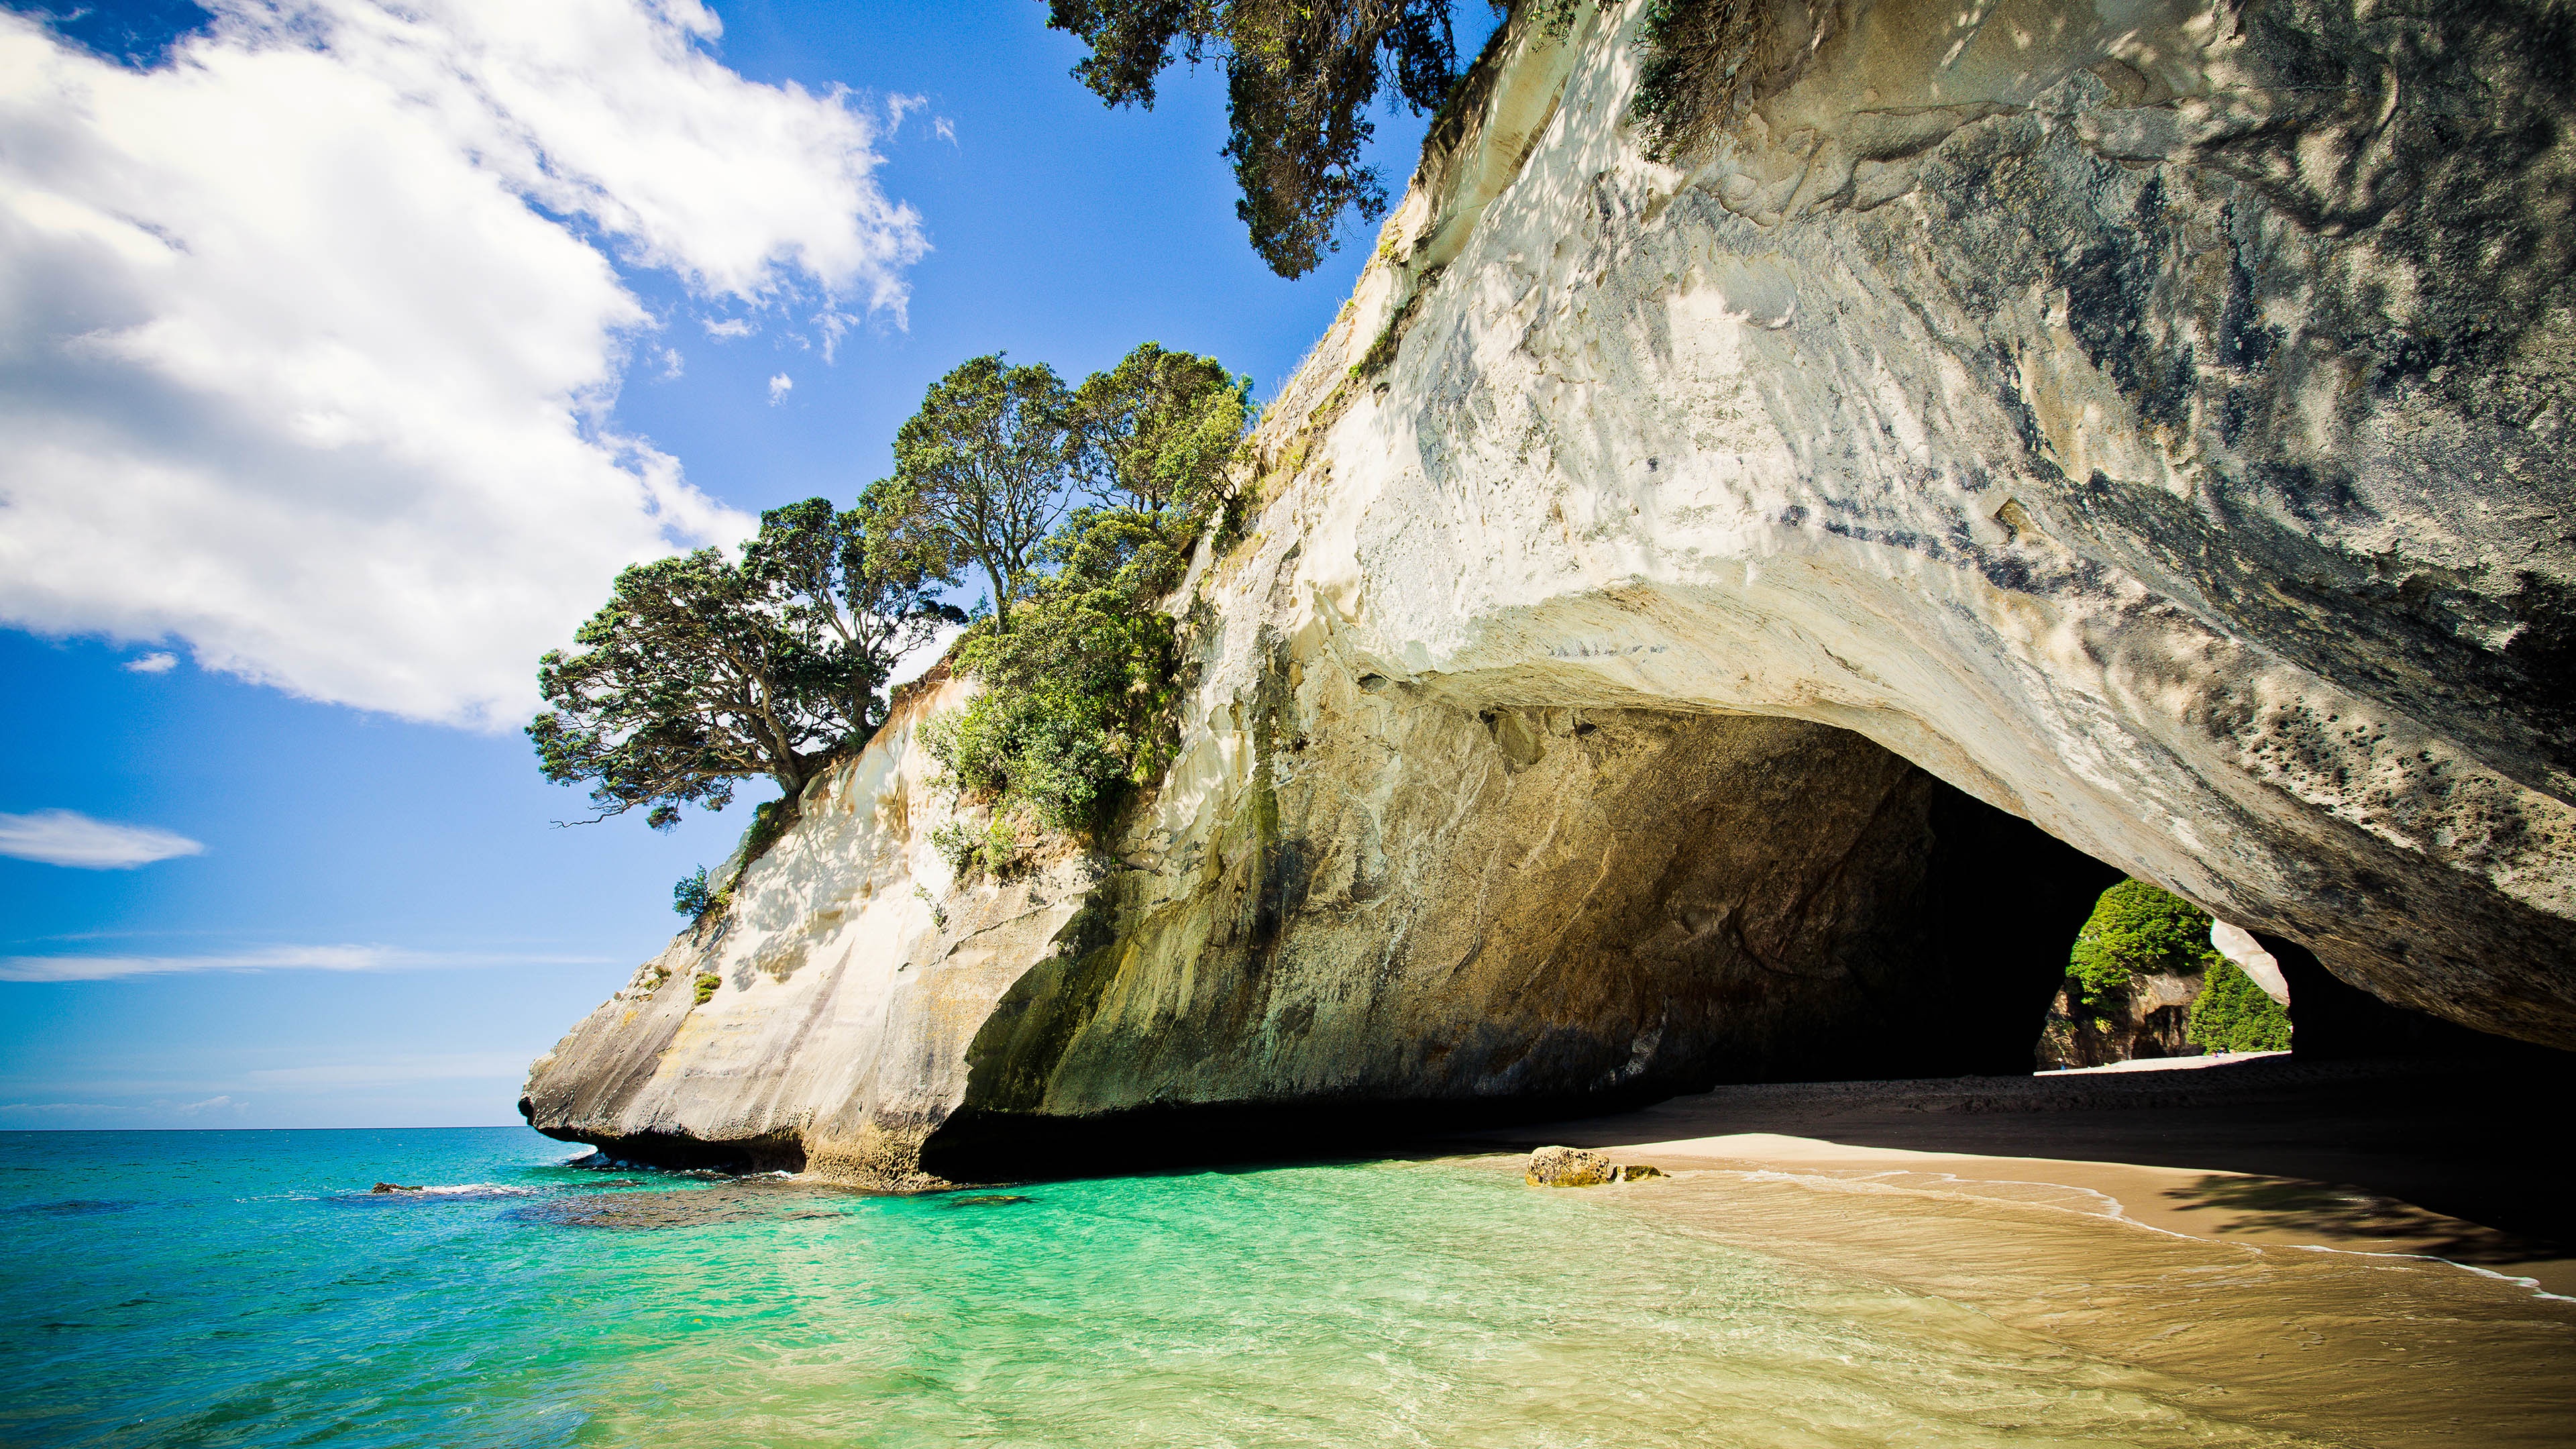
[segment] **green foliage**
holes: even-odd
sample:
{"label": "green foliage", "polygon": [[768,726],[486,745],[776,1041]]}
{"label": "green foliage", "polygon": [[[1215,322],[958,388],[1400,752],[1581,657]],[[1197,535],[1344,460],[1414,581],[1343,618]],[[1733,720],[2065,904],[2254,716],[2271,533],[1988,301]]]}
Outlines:
{"label": "green foliage", "polygon": [[617,576],[609,602],[575,633],[580,652],[550,651],[540,660],[539,685],[548,707],[526,727],[546,779],[558,783],[590,782],[598,820],[644,805],[656,830],[676,825],[683,803],[720,810],[730,803],[737,780],[767,774],[792,798],[835,754],[864,741],[883,716],[882,684],[896,660],[942,623],[964,615],[930,598],[931,577],[899,557],[871,555],[858,513],[838,513],[818,499],[768,512],[738,565],[713,548],[632,566]]}
{"label": "green foliage", "polygon": [[1232,378],[1212,359],[1173,353],[1150,342],[1081,386],[1074,408],[1085,449],[1080,475],[1099,504],[1078,509],[1039,549],[1026,599],[1007,623],[998,617],[971,630],[959,647],[955,666],[984,685],[964,708],[927,726],[924,741],[966,791],[993,799],[1001,815],[1022,814],[1055,829],[1085,831],[1101,827],[1130,789],[1153,780],[1167,761],[1179,688],[1177,626],[1159,606],[1183,578],[1190,550],[1212,511],[1225,505],[1226,470],[1249,422],[1248,381]]}
{"label": "green foliage", "polygon": [[2240,967],[2222,957],[2210,967],[2202,990],[2189,1009],[2186,1033],[2190,1041],[2210,1052],[2234,1052],[2288,1050],[2292,1044],[2291,1022],[2286,1009],[2262,990]]}
{"label": "green foliage", "polygon": [[799,818],[798,798],[790,796],[762,803],[755,810],[752,822],[746,831],[741,851],[742,865],[735,876],[738,884],[740,872],[767,852]]}
{"label": "green foliage", "polygon": [[1649,152],[1661,159],[1673,159],[1737,120],[1752,101],[1752,82],[1766,30],[1767,7],[1759,0],[1651,0],[1637,35],[1643,56],[1629,118],[1647,133]]}
{"label": "green foliage", "polygon": [[1359,165],[1360,153],[1374,131],[1364,112],[1382,95],[1419,113],[1436,110],[1459,79],[1449,0],[1051,0],[1049,25],[1078,36],[1092,51],[1072,73],[1110,105],[1154,105],[1156,77],[1177,57],[1196,65],[1213,55],[1226,67],[1230,132],[1224,154],[1234,162],[1242,198],[1236,207],[1257,252],[1282,277],[1302,276],[1339,245],[1338,226],[1349,210],[1373,223],[1387,210],[1387,190],[1376,170]]}
{"label": "green foliage", "polygon": [[693,1005],[702,1005],[709,1001],[722,984],[721,977],[711,973],[698,975],[693,982],[694,993]]}
{"label": "green foliage", "polygon": [[895,475],[870,486],[859,500],[873,546],[902,561],[916,576],[950,578],[970,563],[986,573],[998,626],[1008,629],[1010,611],[1029,584],[1037,550],[1062,512],[1064,485],[1082,465],[1086,440],[1074,417],[1072,396],[1049,366],[1010,367],[995,354],[968,359],[927,390],[921,409],[897,432]]}
{"label": "green foliage", "polygon": [[1103,502],[1158,513],[1197,514],[1223,490],[1225,472],[1252,420],[1251,377],[1230,377],[1215,358],[1167,350],[1151,341],[1136,348],[1110,371],[1091,375],[1073,395],[1073,413],[1087,451],[1086,462],[1094,495]]}
{"label": "green foliage", "polygon": [[700,866],[689,875],[682,878],[675,886],[673,892],[674,909],[678,913],[693,920],[702,918],[716,907],[718,894],[710,884],[706,867]]}
{"label": "green foliage", "polygon": [[964,789],[1028,810],[1040,823],[1060,829],[1089,830],[1101,823],[1126,786],[1147,783],[1160,771],[1169,742],[1169,715],[1178,695],[1175,621],[1154,606],[1179,582],[1196,519],[1118,508],[1082,510],[1056,544],[1067,565],[1039,586],[1010,632],[978,628],[961,644],[956,663],[985,686],[964,708],[932,724],[924,738]]}
{"label": "green foliage", "polygon": [[2098,1012],[2106,998],[2125,989],[2130,977],[2162,973],[2195,975],[2220,958],[2209,944],[2210,917],[2174,895],[2144,881],[2129,878],[2105,891],[2071,947],[2068,974],[2082,1005]]}
{"label": "green foliage", "polygon": [[[930,841],[946,860],[955,879],[964,880],[980,868],[997,879],[1007,876],[1018,861],[1019,841],[998,813],[980,829],[963,820],[952,820],[931,831]],[[945,926],[944,911],[933,903],[934,920]]]}

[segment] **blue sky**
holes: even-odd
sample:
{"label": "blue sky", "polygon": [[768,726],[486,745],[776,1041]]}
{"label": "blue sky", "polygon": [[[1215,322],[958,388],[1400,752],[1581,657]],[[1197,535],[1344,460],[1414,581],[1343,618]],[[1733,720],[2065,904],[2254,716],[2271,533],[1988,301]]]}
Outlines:
{"label": "blue sky", "polygon": [[[657,836],[634,819],[562,831],[582,801],[541,781],[514,726],[537,638],[558,642],[623,559],[717,535],[750,511],[817,494],[845,500],[888,467],[891,435],[931,381],[966,356],[998,349],[1078,378],[1148,339],[1217,356],[1268,395],[1334,316],[1370,244],[1360,232],[1320,272],[1291,284],[1261,268],[1234,217],[1218,75],[1171,72],[1155,112],[1108,112],[1065,74],[1080,52],[1033,0],[932,7],[750,0],[710,5],[722,36],[637,28],[631,0],[567,2],[548,35],[496,23],[467,48],[420,29],[374,34],[371,0],[294,0],[342,28],[312,54],[278,58],[250,33],[188,77],[134,65],[105,80],[68,43],[150,63],[205,13],[169,2],[98,7],[44,31],[17,5],[1,38],[75,100],[0,106],[0,154],[20,157],[1,205],[0,476],[1,680],[0,848],[66,856],[91,821],[166,834],[91,843],[161,859],[117,869],[0,857],[0,1127],[446,1125],[509,1122],[522,1067],[669,938],[671,882],[727,852],[750,802]],[[414,134],[406,111],[372,134],[364,107],[422,61],[490,67]],[[1375,161],[1400,187],[1423,123],[1381,114]],[[137,202],[99,196],[103,146],[150,183]],[[426,16],[500,14],[509,1],[440,0]],[[545,158],[495,185],[522,131]],[[196,146],[241,114],[249,142]]]}

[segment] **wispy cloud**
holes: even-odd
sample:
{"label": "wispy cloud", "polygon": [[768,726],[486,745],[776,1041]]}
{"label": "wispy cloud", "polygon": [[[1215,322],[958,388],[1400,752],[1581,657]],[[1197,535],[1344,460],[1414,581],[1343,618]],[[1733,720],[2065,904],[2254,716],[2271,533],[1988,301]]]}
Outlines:
{"label": "wispy cloud", "polygon": [[361,1061],[336,1062],[250,1071],[247,1076],[251,1086],[266,1089],[387,1086],[424,1082],[505,1078],[515,1080],[523,1076],[534,1053],[502,1052],[398,1055]]}
{"label": "wispy cloud", "polygon": [[724,320],[701,319],[701,325],[710,337],[719,340],[732,340],[751,335],[757,330],[754,324],[747,319],[729,318]]}
{"label": "wispy cloud", "polygon": [[0,1114],[40,1119],[120,1117],[239,1117],[247,1115],[251,1103],[226,1093],[200,1100],[183,1102],[165,1099],[114,1104],[79,1102],[0,1102]]}
{"label": "wispy cloud", "polygon": [[10,462],[0,514],[0,621],[48,634],[185,642],[195,663],[310,697],[416,718],[500,728],[535,708],[530,661],[567,638],[625,563],[750,532],[752,520],[690,486],[674,458],[612,426],[616,389],[657,324],[619,269],[665,271],[702,302],[755,311],[830,300],[901,325],[910,264],[927,249],[919,216],[877,184],[885,113],[849,93],[751,82],[715,58],[720,24],[698,0],[218,0],[215,21],[150,69],[121,66],[60,40],[23,7],[0,8],[0,451]]}
{"label": "wispy cloud", "polygon": [[143,674],[158,674],[167,672],[174,668],[178,661],[174,654],[167,652],[153,652],[125,663],[121,666],[125,671]]}
{"label": "wispy cloud", "polygon": [[793,381],[785,372],[771,376],[768,382],[769,403],[776,407],[794,387]]}
{"label": "wispy cloud", "polygon": [[[887,117],[886,135],[890,141],[898,134],[906,118],[912,113],[926,109],[930,103],[927,96],[918,94],[892,94],[885,97],[883,102]],[[933,134],[954,144],[955,138],[953,126],[948,117],[934,116],[931,122]]]}
{"label": "wispy cloud", "polygon": [[0,958],[0,982],[44,983],[107,980],[149,975],[203,972],[296,970],[360,972],[503,966],[598,964],[604,957],[484,952],[428,951],[370,945],[326,945],[281,947],[181,956],[107,955],[16,956]]}
{"label": "wispy cloud", "polygon": [[24,814],[0,814],[0,856],[84,869],[127,869],[162,860],[203,853],[203,844],[169,831],[100,821],[69,810],[56,809]]}

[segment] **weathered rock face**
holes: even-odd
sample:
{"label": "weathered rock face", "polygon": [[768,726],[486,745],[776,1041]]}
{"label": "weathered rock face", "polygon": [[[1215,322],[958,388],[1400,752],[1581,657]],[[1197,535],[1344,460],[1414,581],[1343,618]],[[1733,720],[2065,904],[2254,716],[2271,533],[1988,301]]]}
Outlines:
{"label": "weathered rock face", "polygon": [[546,1131],[679,1155],[711,1143],[880,1182],[1064,1121],[1188,1105],[1551,1102],[1765,1076],[1937,1071],[2024,1062],[2068,939],[2114,867],[2156,881],[2388,998],[2532,1041],[2576,1043],[2576,861],[2571,861],[2567,375],[2576,328],[2569,34],[2535,10],[2318,4],[1884,3],[1780,7],[1740,133],[1675,167],[1649,159],[1624,124],[1637,5],[1509,31],[1432,153],[1345,314],[1264,420],[1251,537],[1196,571],[1182,598],[1195,653],[1177,764],[1120,838],[1006,883],[955,884],[925,837],[950,808],[911,732],[961,686],[924,690],[865,755],[811,792],[803,823],[746,874],[730,915],[683,940],[536,1066],[526,1106]]}
{"label": "weathered rock face", "polygon": [[2205,973],[2135,975],[2094,1010],[2082,1009],[2071,985],[2060,989],[2050,1006],[2035,1052],[2035,1065],[2041,1070],[2091,1067],[2126,1061],[2200,1055],[2204,1049],[2188,1039],[2188,1012],[2206,985]]}
{"label": "weathered rock face", "polygon": [[[2336,972],[2388,998],[2532,1041],[2576,1043],[2576,832],[2570,832],[2570,365],[2576,361],[2570,32],[2554,11],[2509,5],[1882,3],[1782,6],[1742,134],[1675,168],[1648,161],[1620,120],[1632,83],[1634,6],[1512,41],[1485,114],[1498,119],[1429,166],[1353,310],[1280,411],[1312,414],[1308,432],[1271,434],[1283,501],[1307,540],[1297,586],[1351,665],[1501,705],[1729,708],[1837,723],[2233,922],[2306,941]],[[1392,358],[1361,387],[1337,383],[1343,365]]]}
{"label": "weathered rock face", "polygon": [[[878,1185],[988,1177],[1080,1157],[1065,1124],[1258,1104],[1320,1110],[1600,1107],[1746,1078],[2003,1068],[2023,1062],[2068,940],[2110,872],[1846,731],[1789,719],[1618,711],[1472,711],[1383,678],[1357,678],[1276,640],[1252,653],[1252,688],[1223,702],[1118,854],[1045,858],[1012,880],[956,882],[928,836],[956,808],[913,732],[963,690],[943,679],[908,700],[869,751],[807,792],[800,824],[743,874],[730,910],[684,936],[536,1066],[522,1107],[540,1128],[641,1157],[795,1165]],[[1248,553],[1242,579],[1282,576],[1292,542]],[[1230,659],[1220,632],[1204,640],[1211,666]]]}

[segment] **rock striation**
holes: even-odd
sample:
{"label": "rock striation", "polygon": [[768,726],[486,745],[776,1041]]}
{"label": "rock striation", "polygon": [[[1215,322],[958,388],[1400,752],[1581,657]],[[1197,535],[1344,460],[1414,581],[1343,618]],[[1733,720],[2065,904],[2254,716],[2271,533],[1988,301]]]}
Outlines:
{"label": "rock striation", "polygon": [[2541,7],[2451,4],[1828,0],[1767,10],[1740,124],[1668,163],[1627,126],[1642,5],[1514,18],[1443,121],[1350,304],[1263,420],[1247,538],[1199,558],[1179,600],[1192,654],[1177,763],[1118,836],[1005,881],[955,882],[926,837],[954,809],[913,732],[969,686],[944,679],[915,692],[868,751],[809,790],[802,823],[745,873],[730,912],[686,935],[533,1069],[524,1107],[543,1130],[640,1154],[778,1161],[878,1183],[960,1177],[1074,1124],[1236,1105],[1581,1104],[1740,1079],[1974,1069],[2024,1060],[2083,905],[2121,871],[2155,881],[2389,1001],[2531,1042],[2576,1045],[2570,398],[2576,41]]}

